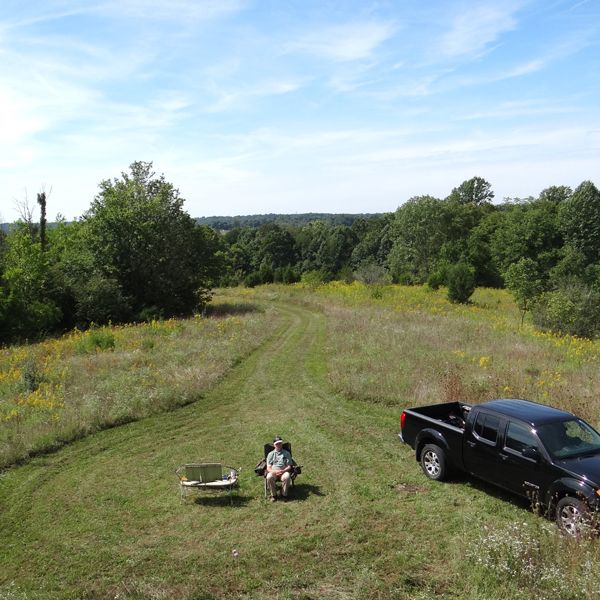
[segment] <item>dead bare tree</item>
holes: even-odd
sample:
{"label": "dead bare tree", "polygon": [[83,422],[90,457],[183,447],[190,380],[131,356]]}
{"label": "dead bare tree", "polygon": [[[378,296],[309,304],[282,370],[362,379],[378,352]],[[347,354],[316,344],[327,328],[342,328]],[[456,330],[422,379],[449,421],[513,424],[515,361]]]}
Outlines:
{"label": "dead bare tree", "polygon": [[24,200],[19,200],[13,197],[12,199],[15,206],[14,210],[19,214],[19,220],[26,224],[29,233],[32,239],[36,233],[37,227],[34,221],[34,216],[35,206],[30,206],[28,196],[27,189],[24,187]]}

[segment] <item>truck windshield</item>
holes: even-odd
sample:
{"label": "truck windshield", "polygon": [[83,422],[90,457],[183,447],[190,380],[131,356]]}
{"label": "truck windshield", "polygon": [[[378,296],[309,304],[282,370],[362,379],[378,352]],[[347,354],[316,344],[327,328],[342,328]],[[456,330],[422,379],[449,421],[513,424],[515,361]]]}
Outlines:
{"label": "truck windshield", "polygon": [[551,423],[539,426],[537,432],[539,438],[552,457],[557,460],[577,457],[586,454],[600,453],[600,436],[595,430],[582,420],[575,419],[571,420]]}

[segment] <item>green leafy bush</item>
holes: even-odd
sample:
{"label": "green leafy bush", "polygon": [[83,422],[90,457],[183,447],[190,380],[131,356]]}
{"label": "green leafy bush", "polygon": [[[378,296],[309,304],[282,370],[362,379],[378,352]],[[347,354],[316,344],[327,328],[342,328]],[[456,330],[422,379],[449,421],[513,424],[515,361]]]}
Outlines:
{"label": "green leafy bush", "polygon": [[302,284],[307,285],[314,287],[321,285],[329,280],[326,273],[321,270],[316,270],[308,273],[304,273],[301,277]]}
{"label": "green leafy bush", "polygon": [[557,290],[544,293],[533,311],[533,320],[536,325],[544,329],[548,329],[579,337],[594,338],[600,335],[600,293],[582,284],[573,284]]}
{"label": "green leafy bush", "polygon": [[459,262],[458,264],[450,268],[448,274],[448,290],[447,297],[450,302],[458,304],[464,304],[468,302],[475,290],[476,285],[474,276],[467,264],[463,262]]}
{"label": "green leafy bush", "polygon": [[259,272],[254,272],[247,275],[244,280],[244,286],[247,287],[252,288],[263,283],[261,275]]}
{"label": "green leafy bush", "polygon": [[87,354],[92,352],[113,350],[115,346],[115,337],[113,333],[109,332],[91,330],[88,334],[76,342],[75,347],[78,354]]}
{"label": "green leafy bush", "polygon": [[438,290],[444,283],[442,275],[437,271],[430,274],[427,280],[427,286],[432,290]]}

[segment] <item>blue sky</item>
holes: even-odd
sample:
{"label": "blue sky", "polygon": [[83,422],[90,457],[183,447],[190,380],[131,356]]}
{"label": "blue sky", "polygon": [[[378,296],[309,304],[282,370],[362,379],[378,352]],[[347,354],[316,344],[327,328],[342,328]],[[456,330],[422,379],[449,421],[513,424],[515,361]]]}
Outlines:
{"label": "blue sky", "polygon": [[426,194],[444,198],[459,183],[476,175],[491,182],[497,198],[536,196],[549,185],[577,185],[588,178],[600,186],[600,0],[481,1],[401,0],[380,2],[311,0],[42,0],[2,0],[0,7],[0,214],[6,222],[17,218],[12,198],[33,200],[43,185],[50,189],[49,218],[59,212],[70,219],[87,211],[101,180],[119,176],[135,160],[154,161],[154,168],[179,188],[191,216],[318,212],[390,212],[412,196]]}

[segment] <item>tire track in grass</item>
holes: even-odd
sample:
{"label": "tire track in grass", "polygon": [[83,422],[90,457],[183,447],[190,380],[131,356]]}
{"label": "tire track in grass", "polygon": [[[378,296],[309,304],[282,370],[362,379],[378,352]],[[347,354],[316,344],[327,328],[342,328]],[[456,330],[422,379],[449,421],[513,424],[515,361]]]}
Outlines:
{"label": "tire track in grass", "polygon": [[[20,581],[25,590],[54,589],[68,581],[63,594],[51,593],[49,597],[77,598],[95,580],[93,596],[113,598],[127,586],[150,586],[140,597],[153,597],[151,588],[155,579],[171,589],[168,597],[187,598],[193,586],[209,580],[226,596],[237,596],[245,585],[258,598],[284,597],[292,572],[305,587],[328,580],[332,599],[345,592],[361,590],[372,575],[371,563],[357,552],[341,553],[338,545],[351,545],[353,523],[361,520],[365,503],[381,484],[372,477],[373,447],[382,444],[397,457],[401,456],[395,433],[380,434],[391,409],[346,401],[329,390],[324,355],[326,317],[321,313],[292,303],[274,303],[283,316],[281,326],[264,346],[253,353],[197,402],[176,411],[96,434],[54,454],[37,459],[6,474],[11,483],[0,490],[0,511],[10,506],[10,517],[0,533],[0,559],[0,584]],[[292,492],[293,503],[271,505],[264,501],[263,481],[251,471],[262,455],[262,447],[276,434],[292,442],[294,457],[306,467]],[[198,496],[181,505],[173,468],[189,461],[217,461],[244,468],[232,510],[224,496]],[[247,564],[247,571],[232,577],[222,566],[231,562],[231,547],[237,547]],[[280,553],[283,569],[278,579],[269,574],[269,558]],[[341,557],[332,562],[327,556]]]}

